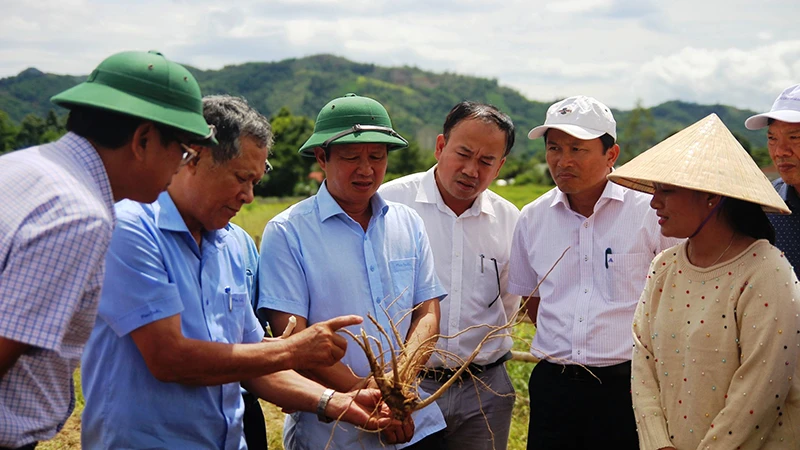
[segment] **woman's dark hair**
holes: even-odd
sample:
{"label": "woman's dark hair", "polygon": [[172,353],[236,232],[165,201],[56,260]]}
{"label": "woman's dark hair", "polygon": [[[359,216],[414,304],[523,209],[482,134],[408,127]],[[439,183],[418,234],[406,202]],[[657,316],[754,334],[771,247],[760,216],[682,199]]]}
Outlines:
{"label": "woman's dark hair", "polygon": [[760,205],[735,198],[725,197],[719,213],[732,227],[736,232],[747,235],[756,239],[765,239],[774,245],[775,241],[775,231],[766,214]]}
{"label": "woman's dark hair", "polygon": [[[136,130],[145,120],[143,119],[98,108],[78,106],[71,106],[67,121],[66,129],[94,142],[99,146],[111,149],[116,149],[128,143]],[[181,141],[182,132],[165,125],[154,123],[161,136],[162,145],[167,145],[173,141]]]}

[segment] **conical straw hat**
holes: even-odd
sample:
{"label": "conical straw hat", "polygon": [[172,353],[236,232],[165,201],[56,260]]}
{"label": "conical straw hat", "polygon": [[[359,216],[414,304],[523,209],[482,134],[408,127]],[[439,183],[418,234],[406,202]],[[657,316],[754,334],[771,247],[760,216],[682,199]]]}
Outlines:
{"label": "conical straw hat", "polygon": [[733,136],[716,114],[711,114],[639,155],[607,176],[610,181],[638,191],[653,193],[655,183],[666,184],[743,200],[761,205],[765,212],[790,214],[790,210],[780,197],[769,181],[750,156]]}

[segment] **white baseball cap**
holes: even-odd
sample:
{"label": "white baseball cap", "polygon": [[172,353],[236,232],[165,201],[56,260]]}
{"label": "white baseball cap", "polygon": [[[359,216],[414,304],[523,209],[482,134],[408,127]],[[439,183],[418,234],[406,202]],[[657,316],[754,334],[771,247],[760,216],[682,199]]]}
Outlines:
{"label": "white baseball cap", "polygon": [[597,138],[605,134],[609,134],[616,140],[616,122],[609,108],[594,98],[586,96],[573,96],[558,102],[549,107],[544,125],[533,128],[528,134],[529,139],[535,139],[543,136],[548,129],[553,128],[558,129],[582,140],[589,140]]}
{"label": "white baseball cap", "polygon": [[761,129],[768,126],[768,119],[773,119],[785,122],[794,123],[800,123],[800,83],[787,88],[778,96],[769,112],[755,115],[748,118],[745,122],[746,129],[754,130]]}

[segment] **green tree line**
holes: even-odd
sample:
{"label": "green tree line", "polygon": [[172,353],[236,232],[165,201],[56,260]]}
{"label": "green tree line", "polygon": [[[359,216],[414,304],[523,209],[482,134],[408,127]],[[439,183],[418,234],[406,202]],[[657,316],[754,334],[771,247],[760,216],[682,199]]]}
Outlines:
{"label": "green tree line", "polygon": [[[313,132],[314,122],[309,117],[294,114],[286,107],[282,107],[270,120],[275,137],[275,141],[269,159],[274,169],[256,188],[256,195],[279,197],[315,194],[318,185],[319,176],[313,176],[321,170],[313,159],[300,157],[296,152]],[[32,113],[25,116],[18,126],[5,111],[0,110],[0,154],[22,148],[54,141],[65,133],[66,115],[59,115],[52,109],[43,117]],[[658,142],[657,123],[653,116],[653,110],[638,105],[624,115],[619,127],[621,132],[618,138],[622,150],[618,165],[623,164]],[[500,179],[514,179],[516,184],[553,184],[544,161],[544,153],[519,153],[512,151],[500,174]],[[400,129],[402,135],[411,136],[409,149],[390,153],[386,180],[393,179],[407,174],[426,170],[435,164],[434,149],[424,147],[414,138],[417,134]],[[766,147],[754,147],[748,139],[734,131],[735,136],[760,167],[771,164]],[[677,127],[666,135],[678,132]]]}

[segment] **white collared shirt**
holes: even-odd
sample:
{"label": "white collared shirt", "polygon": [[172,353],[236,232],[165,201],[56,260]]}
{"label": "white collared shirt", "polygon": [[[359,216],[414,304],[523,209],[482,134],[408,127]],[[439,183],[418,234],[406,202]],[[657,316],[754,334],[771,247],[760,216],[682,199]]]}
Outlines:
{"label": "white collared shirt", "polygon": [[509,292],[528,296],[568,246],[569,251],[542,284],[536,296],[541,297],[537,320],[537,332],[532,343],[531,352],[538,357],[565,364],[582,364],[592,366],[608,366],[630,361],[632,352],[632,317],[645,283],[649,263],[659,252],[676,244],[679,240],[662,237],[655,212],[649,206],[650,196],[608,182],[590,217],[585,217],[570,209],[567,196],[556,187],[523,208],[514,234],[509,277]]}
{"label": "white collared shirt", "polygon": [[[519,215],[517,207],[493,192],[486,190],[478,196],[471,207],[458,217],[444,202],[434,179],[435,166],[426,172],[413,174],[386,183],[378,190],[384,199],[405,204],[413,208],[423,219],[433,252],[436,274],[449,294],[440,304],[441,311],[440,332],[442,336],[437,343],[437,348],[466,360],[490,330],[486,325],[503,326],[519,307],[519,296],[507,293],[508,267],[512,235]],[[484,344],[480,352],[473,362],[482,365],[494,362],[511,349],[512,339],[505,333],[506,337],[488,339]],[[438,353],[431,358],[428,365],[458,367],[459,361],[442,360]],[[453,335],[471,326],[477,327],[457,336]],[[490,307],[499,292],[501,297]],[[497,260],[497,269],[492,258]],[[455,336],[446,340],[444,336]]]}

